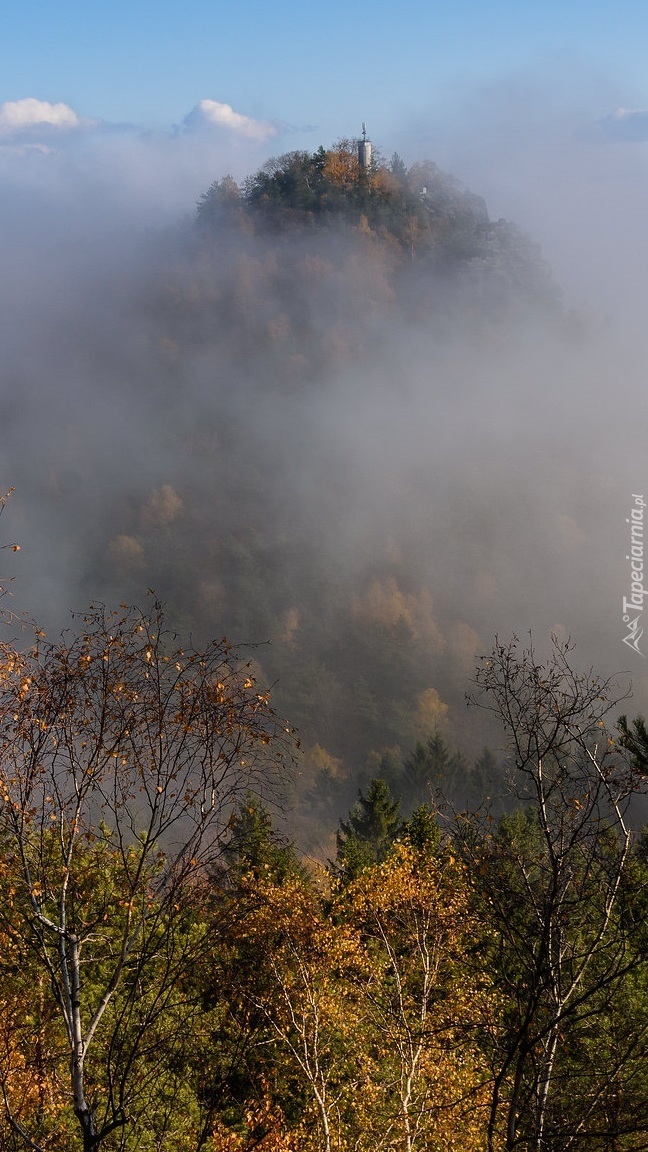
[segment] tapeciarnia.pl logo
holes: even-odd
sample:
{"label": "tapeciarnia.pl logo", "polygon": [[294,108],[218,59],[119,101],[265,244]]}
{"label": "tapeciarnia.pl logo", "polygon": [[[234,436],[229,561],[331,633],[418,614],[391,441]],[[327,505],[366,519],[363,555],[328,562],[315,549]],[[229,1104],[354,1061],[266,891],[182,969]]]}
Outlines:
{"label": "tapeciarnia.pl logo", "polygon": [[623,596],[623,621],[629,631],[622,641],[642,656],[646,655],[639,649],[639,642],[643,634],[643,627],[639,625],[644,606],[644,598],[648,593],[643,584],[644,576],[643,556],[644,552],[643,538],[644,532],[644,510],[646,506],[643,495],[633,494],[634,505],[626,521],[630,526],[630,552],[625,559],[630,561],[631,574],[630,597]]}

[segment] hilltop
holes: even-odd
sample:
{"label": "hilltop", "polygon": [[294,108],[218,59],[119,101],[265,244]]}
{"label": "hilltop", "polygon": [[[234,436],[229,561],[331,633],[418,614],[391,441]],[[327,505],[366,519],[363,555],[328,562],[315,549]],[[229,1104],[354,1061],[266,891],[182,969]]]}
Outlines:
{"label": "hilltop", "polygon": [[[527,309],[555,319],[560,315],[559,293],[537,246],[511,222],[490,219],[485,201],[428,161],[407,167],[397,154],[388,164],[375,154],[368,171],[359,165],[356,143],[341,139],[333,148],[291,152],[269,161],[240,186],[229,176],[215,182],[198,200],[190,259],[201,264],[210,292],[218,282],[220,315],[227,317],[228,342],[242,340],[247,356],[254,350],[287,353],[286,372],[307,377],[364,349],[378,326],[403,322],[437,328],[439,335],[468,315],[479,330]],[[193,320],[197,320],[200,288],[193,283]],[[200,338],[199,324],[191,329],[191,339]]]}
{"label": "hilltop", "polygon": [[270,160],[239,187],[230,176],[216,182],[199,198],[196,222],[202,231],[217,234],[226,226],[268,235],[307,234],[342,225],[351,232],[392,247],[396,265],[410,264],[443,274],[485,267],[505,285],[555,303],[556,292],[547,267],[541,261],[539,249],[514,225],[502,219],[491,221],[485,199],[463,188],[458,179],[443,172],[431,161],[416,163],[408,169],[397,153],[388,164],[374,154],[369,169],[361,167],[355,142],[344,139],[328,150],[321,146],[314,152],[294,151]]}

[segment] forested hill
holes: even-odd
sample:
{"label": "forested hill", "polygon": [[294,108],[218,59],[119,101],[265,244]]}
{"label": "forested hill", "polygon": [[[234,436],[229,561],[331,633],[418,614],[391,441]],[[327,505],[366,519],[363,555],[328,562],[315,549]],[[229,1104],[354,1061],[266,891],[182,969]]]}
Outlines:
{"label": "forested hill", "polygon": [[[373,255],[374,301],[363,283],[363,304],[390,302],[396,312],[432,322],[445,309],[439,291],[461,290],[463,299],[491,317],[516,300],[554,312],[558,307],[558,292],[536,246],[515,225],[502,219],[491,221],[484,199],[462,188],[460,182],[430,162],[417,163],[408,168],[396,153],[389,164],[375,158],[369,170],[360,166],[355,142],[343,139],[328,151],[321,146],[316,152],[294,151],[270,160],[239,187],[230,176],[214,183],[198,200],[196,228],[204,243],[209,239],[220,244],[233,233],[264,240],[282,252],[283,261],[298,239],[300,253],[325,242],[327,261],[349,276],[349,248]],[[310,293],[314,270],[292,265],[290,270],[300,292]],[[330,266],[315,269],[324,280],[333,273]]]}
{"label": "forested hill", "polygon": [[[464,707],[467,678],[519,593],[519,577],[504,560],[510,530],[518,547],[517,510],[525,482],[516,471],[514,484],[489,462],[502,390],[515,380],[516,401],[525,420],[530,388],[527,330],[560,333],[564,324],[556,290],[536,247],[510,223],[490,220],[484,202],[427,162],[407,168],[398,157],[362,172],[354,145],[344,141],[329,150],[290,153],[268,163],[239,187],[227,176],[204,193],[188,226],[155,242],[137,300],[128,302],[138,340],[112,338],[88,352],[93,378],[104,381],[112,403],[122,388],[125,418],[137,447],[124,481],[121,473],[85,535],[87,596],[133,603],[153,587],[185,633],[254,642],[259,683],[272,686],[276,706],[300,731],[304,755],[294,803],[324,839],[378,768],[403,795],[403,772],[421,741],[417,778],[427,782],[430,756],[465,797],[468,777],[490,736]],[[489,768],[480,759],[469,792]]]}
{"label": "forested hill", "polygon": [[396,153],[388,165],[378,160],[368,171],[360,167],[354,143],[345,139],[328,151],[321,147],[313,153],[294,151],[270,160],[240,187],[229,176],[215,183],[201,196],[197,208],[197,223],[202,230],[218,234],[224,226],[262,233],[287,234],[306,233],[339,225],[389,246],[396,266],[408,263],[447,273],[486,268],[506,285],[555,303],[556,291],[545,265],[541,262],[538,248],[512,224],[504,220],[491,221],[484,199],[462,188],[458,179],[442,172],[433,162],[416,163],[408,169]]}

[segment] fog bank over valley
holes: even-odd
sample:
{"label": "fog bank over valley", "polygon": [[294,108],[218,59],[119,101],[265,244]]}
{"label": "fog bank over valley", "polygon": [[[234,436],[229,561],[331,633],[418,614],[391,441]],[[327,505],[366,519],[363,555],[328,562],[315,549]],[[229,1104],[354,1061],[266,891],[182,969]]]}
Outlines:
{"label": "fog bank over valley", "polygon": [[[404,753],[436,729],[471,756],[484,744],[481,718],[465,708],[464,697],[476,658],[499,636],[531,632],[542,650],[551,631],[576,642],[577,661],[609,675],[630,671],[634,687],[632,714],[648,708],[646,661],[623,642],[622,597],[629,591],[628,524],[634,494],[648,490],[644,447],[647,424],[643,205],[648,185],[645,144],[569,130],[562,139],[537,126],[525,150],[506,122],[496,134],[494,100],[490,122],[495,174],[477,148],[469,159],[470,133],[415,157],[406,140],[401,165],[387,159],[369,188],[343,148],[311,142],[300,161],[283,161],[243,183],[276,148],[273,135],[248,139],[247,152],[201,155],[198,136],[153,141],[123,134],[69,154],[2,152],[3,326],[0,469],[4,489],[16,488],[2,518],[2,537],[21,544],[20,554],[2,553],[14,611],[26,611],[51,631],[90,601],[142,603],[151,587],[166,604],[174,627],[198,641],[215,634],[261,645],[253,656],[260,677],[303,735],[307,779],[366,772],[367,757],[398,746]],[[512,225],[498,217],[503,201],[522,208]],[[450,152],[466,163],[447,169]],[[148,195],[163,172],[164,189]]]}

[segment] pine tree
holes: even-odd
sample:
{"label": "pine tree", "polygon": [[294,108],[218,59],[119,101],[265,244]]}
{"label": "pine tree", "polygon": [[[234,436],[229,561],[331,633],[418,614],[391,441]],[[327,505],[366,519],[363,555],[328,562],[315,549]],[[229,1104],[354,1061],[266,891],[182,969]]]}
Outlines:
{"label": "pine tree", "polygon": [[358,801],[349,814],[347,821],[341,820],[337,836],[337,866],[344,878],[351,881],[365,868],[382,861],[386,858],[393,843],[402,829],[402,823],[399,810],[399,801],[393,797],[388,785],[383,779],[373,778],[365,797],[360,790]]}
{"label": "pine tree", "polygon": [[504,766],[498,762],[491,750],[485,747],[475,761],[468,778],[466,790],[466,805],[469,811],[475,811],[486,802],[489,806],[490,811],[501,814],[504,798],[507,791],[507,784]]}
{"label": "pine tree", "polygon": [[441,841],[441,831],[434,812],[430,806],[425,804],[418,807],[404,826],[404,838],[412,847],[415,851],[423,856],[432,856],[439,849]]}
{"label": "pine tree", "polygon": [[261,875],[279,885],[290,876],[300,876],[305,874],[294,845],[278,836],[273,829],[272,818],[268,808],[253,793],[248,793],[240,805],[233,819],[231,837],[225,852],[228,868],[228,882],[236,886],[243,876],[253,875],[258,879]]}
{"label": "pine tree", "polygon": [[410,809],[417,807],[429,800],[431,791],[440,790],[446,797],[454,801],[456,794],[465,791],[465,782],[467,774],[467,766],[464,758],[459,752],[451,753],[441,733],[435,731],[425,743],[419,742],[405,761],[402,778],[404,799]]}
{"label": "pine tree", "polygon": [[648,774],[648,729],[644,717],[639,716],[629,725],[626,715],[619,717],[618,727],[621,733],[621,745],[631,754],[633,768],[643,774]]}

